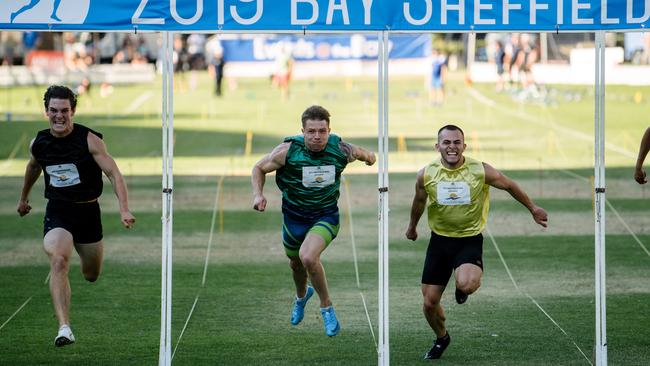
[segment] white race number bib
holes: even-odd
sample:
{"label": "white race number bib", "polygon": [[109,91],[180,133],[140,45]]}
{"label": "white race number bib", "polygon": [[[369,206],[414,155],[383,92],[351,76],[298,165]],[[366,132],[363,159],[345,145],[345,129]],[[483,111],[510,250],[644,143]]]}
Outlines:
{"label": "white race number bib", "polygon": [[326,166],[309,166],[303,167],[302,172],[302,182],[304,187],[310,188],[314,187],[319,188],[325,187],[331,185],[335,183],[335,174],[336,174],[334,165],[328,165]]}
{"label": "white race number bib", "polygon": [[459,205],[467,205],[471,203],[470,188],[466,182],[439,182],[437,185],[437,200],[440,205],[452,206]]}
{"label": "white race number bib", "polygon": [[56,165],[46,166],[46,171],[50,178],[50,185],[54,187],[65,187],[79,184],[81,183],[79,173],[77,167],[73,164],[62,164],[60,165]]}

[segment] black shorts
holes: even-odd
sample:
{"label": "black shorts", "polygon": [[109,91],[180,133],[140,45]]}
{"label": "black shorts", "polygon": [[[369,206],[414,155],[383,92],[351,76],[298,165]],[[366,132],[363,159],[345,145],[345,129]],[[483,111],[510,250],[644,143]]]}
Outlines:
{"label": "black shorts", "polygon": [[422,277],[422,284],[446,286],[450,278],[453,271],[462,264],[469,263],[477,265],[483,270],[482,251],[483,238],[482,233],[474,236],[458,238],[442,236],[432,232],[426,255]]}
{"label": "black shorts", "polygon": [[85,244],[99,242],[103,237],[100,208],[97,201],[85,203],[78,203],[53,200],[49,200],[47,204],[44,220],[44,236],[51,230],[55,228],[62,228],[68,231],[72,234],[74,243]]}

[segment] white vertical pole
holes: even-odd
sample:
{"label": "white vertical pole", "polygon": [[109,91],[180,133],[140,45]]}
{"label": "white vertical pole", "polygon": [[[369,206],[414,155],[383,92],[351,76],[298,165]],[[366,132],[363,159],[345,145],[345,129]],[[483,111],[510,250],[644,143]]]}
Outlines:
{"label": "white vertical pole", "polygon": [[[164,192],[162,195],[162,227],[161,268],[161,313],[159,355],[159,366],[166,365],[166,334],[165,330],[166,318],[166,265],[166,258],[165,223],[164,218],[167,211],[167,202]],[[167,117],[166,113],[167,107],[167,102],[166,98],[167,92],[167,88],[166,79],[168,70],[166,61],[163,57],[162,66],[162,155],[163,172],[162,175],[162,188],[166,188],[166,172],[167,170],[165,158],[167,154],[166,133]],[[168,47],[167,40],[167,34],[161,32],[163,50],[163,54],[166,55],[166,51]]]}
{"label": "white vertical pole", "polygon": [[164,49],[163,72],[162,120],[163,124],[162,135],[163,152],[162,159],[163,168],[162,183],[162,235],[161,302],[161,333],[160,337],[159,366],[171,366],[171,317],[172,283],[172,238],[173,216],[173,145],[174,141],[173,124],[173,32],[162,32]]}
{"label": "white vertical pole", "polygon": [[466,65],[466,74],[471,80],[472,74],[473,64],[475,63],[476,51],[476,35],[473,31],[468,34],[467,54]]}
{"label": "white vertical pole", "polygon": [[540,61],[543,65],[548,63],[548,34],[546,33],[540,33],[539,43],[540,51]]}
{"label": "white vertical pole", "polygon": [[378,152],[379,156],[378,163],[379,215],[378,241],[379,289],[379,323],[378,366],[386,366],[390,365],[389,340],[389,313],[388,246],[388,189],[389,185],[388,178],[388,69],[389,52],[388,32],[383,31],[378,34],[379,39],[378,72],[378,105],[379,109],[378,132]]}
{"label": "white vertical pole", "polygon": [[595,338],[596,356],[595,366],[607,366],[606,303],[605,238],[605,210],[606,200],[605,193],[604,126],[605,88],[605,31],[596,31],[595,88],[595,166],[594,170],[595,182],[595,203],[594,207],[595,221],[595,287],[596,319],[596,334]]}

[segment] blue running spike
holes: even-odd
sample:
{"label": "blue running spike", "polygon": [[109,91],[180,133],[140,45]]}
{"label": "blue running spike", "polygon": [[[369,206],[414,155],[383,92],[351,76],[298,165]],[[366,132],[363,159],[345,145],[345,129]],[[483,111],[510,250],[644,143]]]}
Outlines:
{"label": "blue running spike", "polygon": [[307,286],[306,296],[301,300],[295,298],[292,311],[291,322],[292,325],[297,325],[303,320],[304,316],[304,309],[308,301],[314,294],[314,290],[312,286]]}
{"label": "blue running spike", "polygon": [[321,312],[323,319],[326,335],[330,337],[336,336],[339,333],[340,329],[339,323],[336,316],[333,306],[330,306],[326,308],[321,308]]}

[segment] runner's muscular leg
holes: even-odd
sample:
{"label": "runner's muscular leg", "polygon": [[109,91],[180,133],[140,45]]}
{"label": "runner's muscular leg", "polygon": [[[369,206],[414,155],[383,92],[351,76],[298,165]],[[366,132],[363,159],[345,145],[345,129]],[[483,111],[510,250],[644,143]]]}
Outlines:
{"label": "runner's muscular leg", "polygon": [[103,241],[98,241],[100,242],[85,244],[75,244],[75,248],[81,259],[81,269],[85,279],[90,282],[95,282],[101,273],[103,258]]}
{"label": "runner's muscular leg", "polygon": [[423,312],[428,323],[438,338],[445,336],[446,332],[445,325],[445,320],[446,320],[443,307],[440,303],[441,297],[445,288],[444,286],[423,284],[421,285],[423,297]]}
{"label": "runner's muscular leg", "polygon": [[483,272],[481,268],[475,264],[469,263],[465,263],[456,268],[455,272],[456,284],[456,288],[468,295],[474,293],[480,287],[481,281],[481,277]]}
{"label": "runner's muscular leg", "polygon": [[49,258],[51,268],[49,286],[53,304],[54,310],[60,326],[64,324],[69,324],[69,313],[71,292],[68,278],[69,262],[73,246],[73,238],[71,233],[62,228],[54,228],[47,233],[44,238],[44,249]]}
{"label": "runner's muscular leg", "polygon": [[326,277],[324,269],[320,260],[320,256],[326,246],[325,240],[320,235],[313,233],[309,233],[306,237],[301,246],[299,254],[300,255],[300,259],[306,270],[311,280],[311,282],[320,299],[320,305],[322,308],[330,306],[331,302],[329,296]]}
{"label": "runner's muscular leg", "polygon": [[298,298],[302,298],[306,295],[307,285],[307,280],[308,278],[306,270],[298,256],[293,257],[289,257],[290,265],[296,289],[296,295]]}

